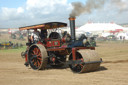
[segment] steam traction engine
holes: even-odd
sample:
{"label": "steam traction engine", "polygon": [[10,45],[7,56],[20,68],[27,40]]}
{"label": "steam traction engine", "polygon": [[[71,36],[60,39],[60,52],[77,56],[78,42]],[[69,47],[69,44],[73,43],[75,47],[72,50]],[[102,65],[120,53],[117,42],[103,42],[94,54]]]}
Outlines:
{"label": "steam traction engine", "polygon": [[[32,69],[37,70],[45,69],[47,65],[48,64],[52,66],[59,66],[59,67],[64,65],[65,63],[69,65],[70,68],[73,72],[80,73],[86,72],[93,71],[97,70],[100,66],[101,61],[102,63],[101,57],[100,59],[95,51],[95,47],[93,47],[90,43],[87,38],[79,39],[81,40],[76,40],[75,35],[75,18],[69,18],[70,22],[70,27],[71,35],[67,34],[67,35],[63,33],[63,36],[57,32],[55,31],[51,31],[51,30],[63,27],[67,27],[67,25],[66,23],[58,22],[51,22],[38,25],[29,26],[25,27],[21,27],[18,29],[22,30],[39,29],[41,30],[41,35],[47,34],[44,37],[36,43],[31,43],[31,39],[30,41],[28,37],[27,49],[26,52],[22,53],[22,57],[23,55],[26,61],[31,67]],[[68,57],[68,62],[66,59],[67,55]]]}

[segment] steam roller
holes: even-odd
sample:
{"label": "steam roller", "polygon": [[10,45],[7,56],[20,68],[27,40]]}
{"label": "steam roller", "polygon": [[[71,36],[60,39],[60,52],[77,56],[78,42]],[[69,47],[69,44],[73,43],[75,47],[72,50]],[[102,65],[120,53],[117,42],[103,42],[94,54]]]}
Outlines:
{"label": "steam roller", "polygon": [[[48,67],[46,66],[49,65],[55,67],[61,67],[65,65],[65,64],[69,65],[70,70],[76,73],[82,73],[87,72],[94,71],[98,70],[102,61],[102,60],[95,51],[95,47],[89,39],[88,37],[84,36],[84,34],[78,39],[76,38],[75,31],[75,17],[71,17],[69,18],[70,24],[70,33],[65,32],[61,33],[59,33],[60,29],[57,28],[60,28],[67,27],[67,23],[59,22],[49,22],[41,24],[29,26],[21,27],[18,29],[23,30],[28,30],[28,42],[26,43],[27,47],[26,51],[21,53],[22,57],[25,58],[25,64],[28,68],[29,64],[31,68],[35,70],[43,70]],[[39,38],[39,41],[32,41],[29,37],[29,30],[33,30],[34,29],[39,29],[42,36],[40,40]],[[68,61],[67,59],[68,57]]]}
{"label": "steam roller", "polygon": [[[83,73],[97,70],[98,68],[99,70],[100,64],[102,61],[102,60],[95,51],[96,50],[88,50],[82,49],[84,50],[78,50],[76,53],[76,57],[73,64],[73,62],[71,62],[69,65],[70,68],[73,72],[78,73]],[[69,56],[69,61],[74,61],[73,60],[73,56],[71,53]]]}

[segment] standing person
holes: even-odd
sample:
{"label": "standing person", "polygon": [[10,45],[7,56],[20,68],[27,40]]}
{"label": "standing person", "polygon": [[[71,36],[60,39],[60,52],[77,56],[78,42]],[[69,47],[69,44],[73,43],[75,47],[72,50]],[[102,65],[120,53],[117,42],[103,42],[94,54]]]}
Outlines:
{"label": "standing person", "polygon": [[123,44],[125,41],[125,36],[123,36]]}
{"label": "standing person", "polygon": [[47,29],[42,29],[41,32],[41,42],[46,44],[46,40],[45,40],[47,37]]}
{"label": "standing person", "polygon": [[[40,32],[36,29],[34,29],[33,33],[30,34],[29,37],[30,35],[29,40],[31,41],[29,41],[32,45],[33,43],[36,44],[40,39]],[[29,48],[29,47],[25,50],[27,51],[23,53],[22,56],[25,56],[26,60],[24,64],[24,65],[29,66],[29,61],[28,61],[26,56],[25,55],[27,52]]]}
{"label": "standing person", "polygon": [[41,39],[43,39],[47,38],[47,30],[45,29],[43,30],[41,30]]}
{"label": "standing person", "polygon": [[122,40],[122,36],[120,36],[120,40]]}
{"label": "standing person", "polygon": [[31,39],[33,43],[37,43],[41,38],[40,37],[40,32],[36,29],[34,29],[33,33],[31,35]]}

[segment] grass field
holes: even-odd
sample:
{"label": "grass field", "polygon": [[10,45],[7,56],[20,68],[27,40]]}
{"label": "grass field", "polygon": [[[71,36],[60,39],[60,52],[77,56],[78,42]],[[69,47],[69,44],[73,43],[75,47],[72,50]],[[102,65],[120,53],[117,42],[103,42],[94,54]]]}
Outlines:
{"label": "grass field", "polygon": [[[44,70],[38,71],[32,70],[29,66],[28,68],[23,65],[24,63],[24,59],[21,58],[20,53],[26,49],[25,46],[23,48],[15,49],[4,50],[0,50],[0,64],[1,62],[0,69],[0,84],[3,85],[25,85],[38,85],[42,84],[47,85],[69,85],[67,84],[74,85],[115,85],[127,85],[128,83],[128,43],[126,42],[98,42],[97,45],[96,50],[101,58],[102,58],[104,62],[102,63],[100,68],[98,71],[80,74],[76,74],[72,72],[71,71],[69,68],[59,69],[55,69],[51,68]],[[18,41],[17,39],[17,42],[21,42],[25,45],[25,41]],[[4,41],[4,38],[0,36],[0,39],[3,39]],[[7,36],[8,35],[4,36],[7,37]]]}

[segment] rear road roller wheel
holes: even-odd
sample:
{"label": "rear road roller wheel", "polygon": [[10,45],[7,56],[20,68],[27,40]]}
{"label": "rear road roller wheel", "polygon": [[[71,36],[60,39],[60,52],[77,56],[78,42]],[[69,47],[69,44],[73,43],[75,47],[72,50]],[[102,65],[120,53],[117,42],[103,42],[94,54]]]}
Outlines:
{"label": "rear road roller wheel", "polygon": [[[100,65],[101,61],[102,62],[101,58],[99,58],[98,54],[94,51],[96,50],[78,50],[80,51],[76,52],[76,60],[82,60],[77,64],[78,63],[75,64],[71,63],[73,64],[69,64],[70,69],[74,72],[77,73],[82,73],[87,72],[94,71],[98,69],[99,69]],[[70,54],[69,59],[69,60],[73,60],[72,55],[73,54]]]}
{"label": "rear road roller wheel", "polygon": [[45,69],[45,68],[47,65],[47,53],[46,49],[43,45],[37,44],[35,44],[31,46],[29,50],[28,55],[29,63],[32,69],[37,70]]}

